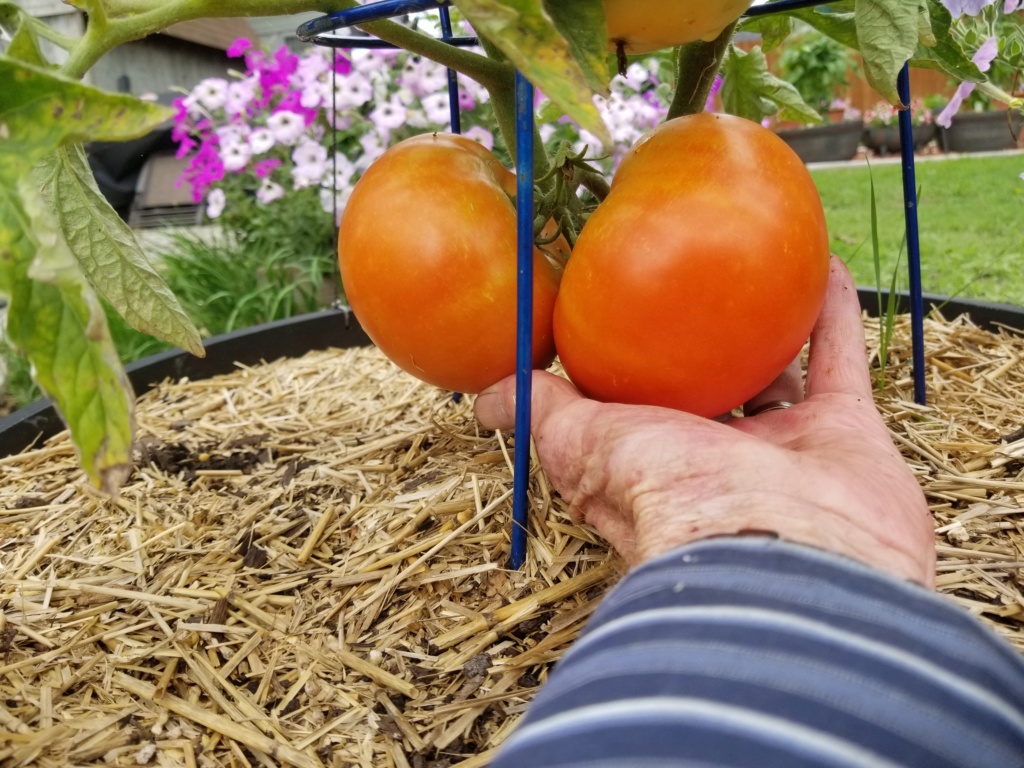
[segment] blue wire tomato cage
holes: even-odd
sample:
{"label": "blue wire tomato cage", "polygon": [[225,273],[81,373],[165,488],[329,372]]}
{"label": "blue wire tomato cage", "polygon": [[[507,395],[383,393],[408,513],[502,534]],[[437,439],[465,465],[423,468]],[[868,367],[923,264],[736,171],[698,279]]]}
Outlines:
{"label": "blue wire tomato cage", "polygon": [[[534,117],[534,87],[517,71],[515,92],[516,100],[517,247],[518,255],[517,290],[516,400],[513,493],[513,511],[509,565],[513,569],[519,569],[525,561],[527,542],[532,376],[533,191]],[[330,34],[340,29],[418,12],[439,10],[443,41],[454,46],[473,46],[479,43],[478,37],[453,35],[448,0],[379,0],[354,8],[331,13],[300,25],[296,33],[300,40],[331,48],[395,48],[389,43],[369,36],[345,36]],[[913,354],[913,371],[915,402],[924,405],[926,400],[923,320],[924,316],[920,264],[915,161],[910,110],[901,110],[898,117],[900,135]],[[750,7],[745,15],[752,17],[830,4],[836,0],[777,0],[769,4]],[[452,131],[460,133],[457,73],[448,69],[448,86]],[[902,103],[910,103],[909,62],[902,67],[897,79],[897,91]]]}

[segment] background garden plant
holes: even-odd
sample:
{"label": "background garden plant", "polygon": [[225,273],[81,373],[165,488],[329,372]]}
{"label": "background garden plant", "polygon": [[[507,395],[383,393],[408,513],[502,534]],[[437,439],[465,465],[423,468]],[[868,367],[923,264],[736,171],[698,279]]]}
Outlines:
{"label": "background garden plant", "polygon": [[[163,108],[121,95],[100,93],[76,82],[107,50],[180,21],[210,16],[272,15],[353,7],[356,0],[170,0],[78,0],[90,19],[84,36],[76,41],[57,34],[10,2],[0,2],[0,21],[7,36],[6,52],[0,59],[0,80],[10,84],[0,95],[0,251],[0,292],[9,299],[8,340],[31,361],[38,383],[54,400],[68,423],[85,468],[96,483],[113,491],[127,466],[131,435],[131,394],[125,382],[99,296],[134,327],[201,355],[200,330],[99,193],[84,161],[81,141],[126,139],[148,131],[169,116]],[[701,111],[721,71],[723,79],[719,96],[726,110],[758,121],[775,114],[806,121],[820,119],[793,87],[769,74],[764,51],[787,39],[798,19],[863,55],[867,80],[896,105],[895,76],[907,59],[973,83],[984,76],[964,53],[946,6],[936,0],[846,0],[830,8],[808,9],[743,21],[738,28],[761,33],[764,46],[745,51],[732,44],[733,26],[716,41],[689,44],[671,55],[678,64],[672,81],[667,117]],[[614,157],[613,119],[604,119],[594,96],[604,98],[613,115],[619,107],[611,83],[616,61],[609,56],[600,0],[549,3],[502,0],[457,0],[453,5],[471,21],[487,54],[452,48],[430,36],[388,21],[368,24],[365,30],[412,53],[462,72],[487,91],[494,125],[512,155],[513,71],[518,68],[555,105],[546,112],[575,121],[585,142]],[[280,165],[264,164],[258,186],[245,189],[259,204],[272,205],[286,183],[300,181],[318,201],[325,188],[312,170],[324,167],[323,142],[302,143],[298,121],[279,108],[260,126],[274,135]],[[208,183],[207,212],[227,217],[227,187],[243,177],[220,177],[210,154],[211,164],[196,167],[200,189]],[[217,134],[218,161],[232,166],[250,163],[252,125],[242,144],[242,128]],[[44,38],[69,52],[58,72],[43,56],[38,41]],[[537,179],[550,179],[551,157],[541,143],[533,161]],[[395,121],[402,103],[380,103],[376,123]],[[230,95],[219,83],[203,94],[207,110]],[[326,190],[333,196],[337,185],[333,148]],[[193,127],[199,152],[204,143],[198,121]],[[658,95],[662,78],[641,92]],[[245,101],[244,87],[237,83],[233,98]],[[304,115],[300,98],[294,114]]]}

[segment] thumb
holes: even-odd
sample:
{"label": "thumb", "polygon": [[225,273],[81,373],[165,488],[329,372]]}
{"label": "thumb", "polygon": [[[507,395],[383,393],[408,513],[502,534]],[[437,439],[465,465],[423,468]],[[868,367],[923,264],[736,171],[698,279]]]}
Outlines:
{"label": "thumb", "polygon": [[[477,419],[484,428],[508,430],[515,426],[516,394],[516,376],[509,376],[479,393],[474,403],[474,411]],[[582,396],[567,379],[542,371],[534,371],[532,377],[531,420],[534,427],[543,422],[546,415],[558,410],[574,400],[582,399]]]}

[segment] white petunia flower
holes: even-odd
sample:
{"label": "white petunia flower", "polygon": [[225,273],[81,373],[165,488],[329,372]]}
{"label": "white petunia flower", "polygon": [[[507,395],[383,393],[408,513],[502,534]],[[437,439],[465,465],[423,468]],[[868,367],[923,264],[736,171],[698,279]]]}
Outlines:
{"label": "white petunia flower", "polygon": [[248,138],[248,142],[253,154],[258,155],[263,154],[270,150],[275,144],[275,139],[273,134],[268,128],[258,128],[251,133]]}
{"label": "white petunia flower", "polygon": [[257,201],[263,204],[269,204],[279,199],[284,196],[285,190],[281,185],[274,182],[268,178],[265,178],[256,193]]}
{"label": "white petunia flower", "polygon": [[295,144],[305,130],[305,123],[302,116],[289,110],[281,110],[270,116],[267,120],[267,127],[271,132],[276,142],[290,146]]}
{"label": "white petunia flower", "polygon": [[207,197],[206,216],[211,219],[217,219],[222,213],[226,203],[226,196],[223,190],[219,188],[214,188],[209,193]]}
{"label": "white petunia flower", "polygon": [[220,109],[224,107],[228,93],[228,85],[227,81],[221,78],[207,78],[199,83],[192,92],[199,104],[207,109],[212,110]]}

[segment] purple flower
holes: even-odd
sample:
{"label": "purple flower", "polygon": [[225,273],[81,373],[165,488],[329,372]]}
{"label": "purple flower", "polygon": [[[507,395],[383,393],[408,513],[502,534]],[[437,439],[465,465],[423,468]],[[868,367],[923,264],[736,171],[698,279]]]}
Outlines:
{"label": "purple flower", "polygon": [[186,133],[177,139],[178,145],[175,155],[176,159],[181,159],[187,156],[198,144]]}
{"label": "purple flower", "polygon": [[473,110],[476,106],[476,101],[471,93],[467,90],[461,87],[458,90],[458,104],[460,110],[469,111]]}
{"label": "purple flower", "polygon": [[339,75],[348,75],[353,69],[351,60],[339,51],[335,51],[334,68],[335,73]]}
{"label": "purple flower", "polygon": [[709,92],[705,106],[705,112],[715,112],[715,100],[716,96],[721,89],[723,84],[723,79],[721,75],[717,75]]}
{"label": "purple flower", "polygon": [[225,172],[223,164],[220,158],[215,139],[201,144],[199,150],[183,173],[180,182],[191,184],[193,202],[198,203],[202,202],[210,186],[223,178]]}
{"label": "purple flower", "polygon": [[964,15],[971,16],[975,16],[979,15],[982,9],[997,2],[997,0],[941,0],[942,5],[948,10],[953,18],[958,18]]}
{"label": "purple flower", "polygon": [[246,51],[252,47],[252,43],[246,38],[242,37],[235,40],[229,47],[226,52],[227,57],[232,58],[240,58]]}
{"label": "purple flower", "polygon": [[278,167],[283,163],[279,158],[268,158],[257,162],[253,166],[253,171],[257,178],[266,178]]}
{"label": "purple flower", "polygon": [[318,113],[317,108],[309,108],[303,105],[302,101],[303,93],[300,91],[288,91],[274,109],[275,113],[286,111],[294,113],[301,116],[305,126],[311,125],[316,119]]}
{"label": "purple flower", "polygon": [[[949,129],[954,114],[959,110],[963,102],[973,91],[976,83],[962,82],[959,86],[950,101],[936,119],[936,124]],[[984,72],[989,70],[992,62],[998,54],[998,43],[996,38],[992,37],[985,41],[972,57],[972,61],[977,65],[980,71]]]}

